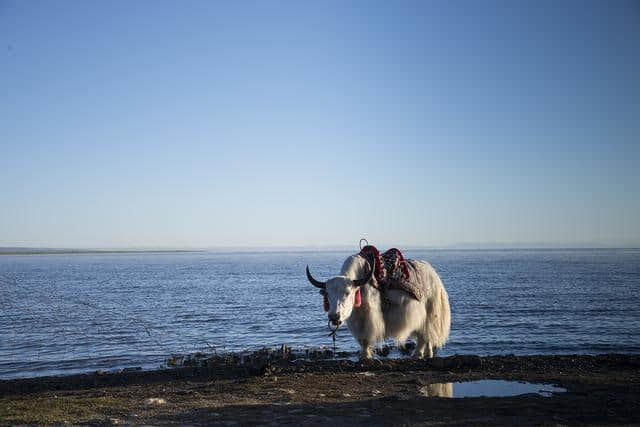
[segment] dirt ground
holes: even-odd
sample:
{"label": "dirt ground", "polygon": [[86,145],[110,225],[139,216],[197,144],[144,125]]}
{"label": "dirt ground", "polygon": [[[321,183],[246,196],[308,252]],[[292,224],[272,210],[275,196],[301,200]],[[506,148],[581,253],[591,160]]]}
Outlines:
{"label": "dirt ground", "polygon": [[[0,381],[0,424],[72,424],[110,425],[117,424],[153,425],[279,425],[283,424],[306,425],[510,425],[514,424],[569,425],[640,424],[640,355],[569,356],[455,356],[424,361],[383,359],[364,362],[344,360],[255,360],[250,363],[239,363],[229,360],[216,360],[202,366],[153,371],[133,371],[4,381]],[[531,394],[509,397],[485,397],[449,398],[436,396],[448,388],[428,385],[489,378],[536,382],[562,386],[569,391],[547,397]]]}

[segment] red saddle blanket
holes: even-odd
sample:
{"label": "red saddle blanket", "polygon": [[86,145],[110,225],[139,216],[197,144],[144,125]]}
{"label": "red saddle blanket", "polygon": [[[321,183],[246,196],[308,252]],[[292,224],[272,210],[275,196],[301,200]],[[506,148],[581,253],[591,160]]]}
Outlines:
{"label": "red saddle blanket", "polygon": [[416,271],[410,260],[405,260],[401,252],[396,248],[392,248],[381,254],[375,246],[367,245],[361,249],[360,255],[366,258],[374,268],[374,276],[382,292],[392,289],[402,290],[418,301],[422,300],[423,293],[420,287],[416,285]]}

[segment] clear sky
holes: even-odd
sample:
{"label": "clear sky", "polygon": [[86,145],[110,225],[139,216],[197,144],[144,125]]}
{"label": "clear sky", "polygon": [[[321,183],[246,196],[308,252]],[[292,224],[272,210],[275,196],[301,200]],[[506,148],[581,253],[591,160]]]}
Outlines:
{"label": "clear sky", "polygon": [[293,1],[220,2],[208,1],[20,1],[0,1],[0,246],[95,247],[171,247],[355,245],[361,236],[381,245],[446,246],[461,243],[640,246],[640,4],[636,1],[498,1],[395,2]]}

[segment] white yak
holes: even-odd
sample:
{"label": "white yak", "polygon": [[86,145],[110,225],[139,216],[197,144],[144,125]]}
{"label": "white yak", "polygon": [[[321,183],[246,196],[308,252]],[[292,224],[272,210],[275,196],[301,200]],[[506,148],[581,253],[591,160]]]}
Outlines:
{"label": "white yak", "polygon": [[[414,282],[420,287],[423,296],[420,301],[399,289],[386,289],[383,294],[379,289],[372,267],[364,257],[358,254],[350,256],[343,264],[340,274],[324,282],[319,281],[313,278],[307,265],[306,272],[308,280],[315,286],[319,288],[328,301],[328,319],[337,328],[345,321],[350,331],[361,347],[361,358],[372,358],[374,344],[390,337],[398,343],[403,343],[410,337],[416,339],[416,347],[412,357],[416,358],[433,357],[433,350],[444,345],[450,333],[450,309],[447,292],[434,268],[425,261],[407,260],[413,268],[416,275]],[[359,288],[361,297],[356,296]]]}

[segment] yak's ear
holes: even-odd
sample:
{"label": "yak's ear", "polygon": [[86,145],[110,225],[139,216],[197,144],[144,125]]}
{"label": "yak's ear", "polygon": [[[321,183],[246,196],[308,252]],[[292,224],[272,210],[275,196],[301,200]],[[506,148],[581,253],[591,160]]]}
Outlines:
{"label": "yak's ear", "polygon": [[327,293],[325,289],[322,289],[318,292],[322,295],[326,295],[326,293]]}

